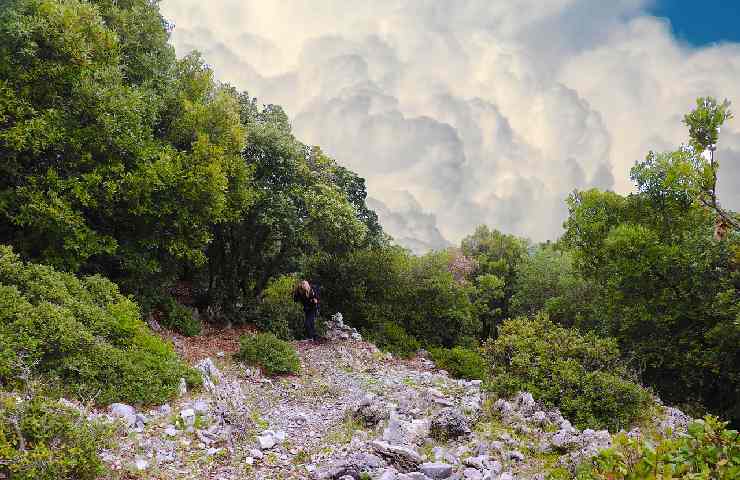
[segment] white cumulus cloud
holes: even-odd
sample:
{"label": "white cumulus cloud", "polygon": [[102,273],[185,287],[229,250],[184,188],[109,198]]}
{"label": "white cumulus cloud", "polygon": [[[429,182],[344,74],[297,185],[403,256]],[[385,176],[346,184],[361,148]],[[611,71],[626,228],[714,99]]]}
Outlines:
{"label": "white cumulus cloud", "polygon": [[[692,108],[695,97],[709,95],[740,100],[740,43],[694,48],[676,41],[667,22],[643,13],[649,0],[521,0],[513,1],[468,0],[456,2],[424,0],[286,0],[267,2],[260,0],[164,0],[161,5],[164,16],[176,24],[171,40],[181,56],[197,48],[220,78],[258,97],[261,102],[284,105],[299,139],[316,145],[367,179],[371,207],[377,211],[386,230],[401,243],[419,252],[457,242],[479,223],[540,241],[560,234],[567,211],[563,200],[575,188],[597,187],[629,192],[629,167],[651,150],[675,149],[686,137],[681,116]],[[721,163],[720,197],[729,208],[740,208],[740,120],[724,128],[718,153]]]}

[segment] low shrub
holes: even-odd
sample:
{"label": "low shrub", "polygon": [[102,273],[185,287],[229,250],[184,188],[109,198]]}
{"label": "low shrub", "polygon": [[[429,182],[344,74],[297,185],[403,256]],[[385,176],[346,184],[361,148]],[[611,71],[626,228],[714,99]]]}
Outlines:
{"label": "low shrub", "polygon": [[271,375],[287,373],[298,373],[300,370],[300,360],[296,351],[292,344],[278,338],[272,333],[259,333],[259,334],[243,336],[240,340],[240,350],[236,355],[238,359],[248,364],[258,366],[262,368],[266,374]]}
{"label": "low shrub", "polygon": [[721,422],[716,417],[708,416],[703,419],[691,424],[688,429],[688,435],[670,438],[666,437],[660,438],[655,441],[628,437],[622,433],[616,436],[613,447],[601,452],[589,462],[579,467],[576,479],[581,480],[634,480],[668,478],[727,480],[740,478],[740,438],[737,431],[726,428],[727,423]]}
{"label": "low shrub", "polygon": [[179,303],[171,297],[167,297],[168,299],[161,306],[164,316],[160,319],[160,324],[176,332],[189,337],[196,336],[200,334],[202,330],[202,326],[200,321],[194,317],[191,309]]}
{"label": "low shrub", "polygon": [[159,324],[173,331],[189,337],[199,335],[202,330],[202,326],[199,320],[194,317],[191,309],[177,302],[170,294],[155,289],[141,294],[136,297],[141,311],[144,316],[155,314]]}
{"label": "low shrub", "polygon": [[274,333],[278,337],[287,340],[294,338],[301,338],[305,336],[304,327],[304,315],[301,304],[293,301],[293,290],[297,282],[297,277],[293,275],[284,275],[271,280],[261,294],[256,316],[255,323],[260,330]]}
{"label": "low shrub", "polygon": [[613,339],[597,337],[593,334],[582,334],[577,330],[557,326],[542,313],[533,318],[522,317],[506,321],[499,328],[499,338],[487,342],[485,349],[491,372],[490,384],[493,391],[501,395],[512,395],[520,391],[528,391],[538,400],[550,408],[556,407],[579,428],[607,428],[614,431],[627,427],[641,419],[652,402],[651,394],[633,380],[632,376],[622,363],[617,345]]}
{"label": "low shrub", "polygon": [[93,398],[100,404],[115,402],[151,404],[165,402],[177,393],[180,378],[184,377],[191,386],[200,384],[200,375],[180,361],[170,345],[151,333],[140,317],[137,304],[120,294],[116,285],[101,276],[79,278],[43,265],[22,262],[9,247],[0,246],[0,383],[13,387],[22,382],[21,373],[28,372],[58,386],[62,392],[82,398]]}
{"label": "low shrub", "polygon": [[473,379],[482,379],[486,378],[487,372],[487,365],[485,360],[479,350],[457,346],[451,349],[437,348],[430,349],[430,354],[437,367],[445,370],[451,375],[456,378]]}
{"label": "low shrub", "polygon": [[420,347],[419,342],[413,337],[409,335],[401,325],[393,322],[383,322],[373,331],[369,333],[369,338],[382,350],[393,353],[395,355],[406,358],[411,357],[416,354]]}
{"label": "low shrub", "polygon": [[37,396],[28,401],[19,401],[11,396],[0,398],[0,478],[10,478],[14,480],[94,480],[104,473],[104,467],[97,453],[108,433],[105,426],[88,422],[79,412],[62,405],[56,401]]}

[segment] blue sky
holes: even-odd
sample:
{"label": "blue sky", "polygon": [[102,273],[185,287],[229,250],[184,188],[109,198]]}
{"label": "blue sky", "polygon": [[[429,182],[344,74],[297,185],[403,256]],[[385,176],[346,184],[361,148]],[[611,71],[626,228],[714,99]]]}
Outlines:
{"label": "blue sky", "polygon": [[656,0],[656,6],[649,11],[654,15],[668,18],[671,22],[674,33],[680,39],[697,46],[726,41],[740,42],[740,0]]}

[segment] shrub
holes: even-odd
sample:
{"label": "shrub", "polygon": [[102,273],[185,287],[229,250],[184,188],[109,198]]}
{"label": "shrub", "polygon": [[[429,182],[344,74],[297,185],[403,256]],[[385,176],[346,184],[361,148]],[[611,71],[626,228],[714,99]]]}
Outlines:
{"label": "shrub", "polygon": [[17,480],[93,480],[104,472],[104,467],[97,453],[105,436],[106,430],[103,426],[89,422],[78,412],[66,407],[55,401],[36,396],[30,400],[20,402],[11,397],[0,398],[0,478],[10,478]]}
{"label": "shrub", "polygon": [[305,336],[303,321],[304,315],[301,305],[292,299],[293,291],[297,281],[297,277],[293,275],[283,275],[270,281],[262,293],[255,321],[257,327],[261,330],[274,333],[278,337],[286,340]]}
{"label": "shrub", "polygon": [[419,342],[413,337],[407,334],[403,327],[393,322],[388,321],[380,324],[376,330],[370,332],[369,337],[375,343],[378,348],[406,358],[413,356],[420,348]]}
{"label": "shrub", "polygon": [[629,438],[622,433],[616,436],[614,446],[601,452],[590,462],[579,467],[577,480],[632,480],[658,478],[713,479],[719,480],[740,478],[740,439],[737,431],[727,429],[726,424],[711,416],[707,416],[703,421],[697,421],[689,426],[688,435],[675,438],[662,437],[655,442],[649,442],[643,439]]}
{"label": "shrub", "polygon": [[520,391],[530,391],[535,398],[550,408],[556,407],[580,428],[607,428],[614,430],[627,427],[639,419],[650,405],[652,400],[650,393],[632,380],[632,376],[620,361],[618,348],[614,339],[600,338],[592,334],[583,335],[576,330],[560,327],[551,322],[546,315],[541,314],[533,318],[518,318],[506,321],[500,326],[498,339],[488,341],[485,347],[491,370],[491,387],[497,394],[512,395]]}
{"label": "shrub", "polygon": [[161,305],[164,315],[160,320],[160,324],[176,332],[189,337],[199,335],[202,330],[202,326],[199,320],[194,317],[191,309],[179,303],[171,297],[168,297]]}
{"label": "shrub", "polygon": [[184,377],[191,386],[201,382],[197,373],[182,363],[169,345],[151,333],[140,317],[137,305],[119,293],[116,285],[100,276],[78,278],[71,274],[58,272],[47,266],[21,262],[9,247],[0,246],[0,382],[13,386],[21,382],[20,372],[27,371],[34,375],[40,375],[67,393],[78,397],[93,398],[101,404],[117,401],[131,403],[160,403],[177,394],[180,377]]}
{"label": "shrub", "polygon": [[278,338],[272,333],[259,333],[259,334],[243,336],[240,340],[240,350],[237,354],[238,359],[252,365],[260,366],[268,375],[287,373],[298,373],[300,370],[300,360],[294,347],[289,343]]}
{"label": "shrub", "polygon": [[487,370],[487,366],[484,358],[478,350],[457,346],[450,349],[438,348],[434,348],[430,350],[432,358],[438,367],[444,369],[451,375],[456,378],[475,379],[482,379],[486,378]]}

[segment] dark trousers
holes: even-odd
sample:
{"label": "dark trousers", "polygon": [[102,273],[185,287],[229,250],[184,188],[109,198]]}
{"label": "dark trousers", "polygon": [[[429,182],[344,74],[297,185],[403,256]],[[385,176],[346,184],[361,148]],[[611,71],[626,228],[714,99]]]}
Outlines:
{"label": "dark trousers", "polygon": [[317,336],[315,328],[315,324],[318,313],[318,309],[313,309],[306,311],[304,311],[305,315],[305,328],[308,338],[315,339],[317,338]]}

